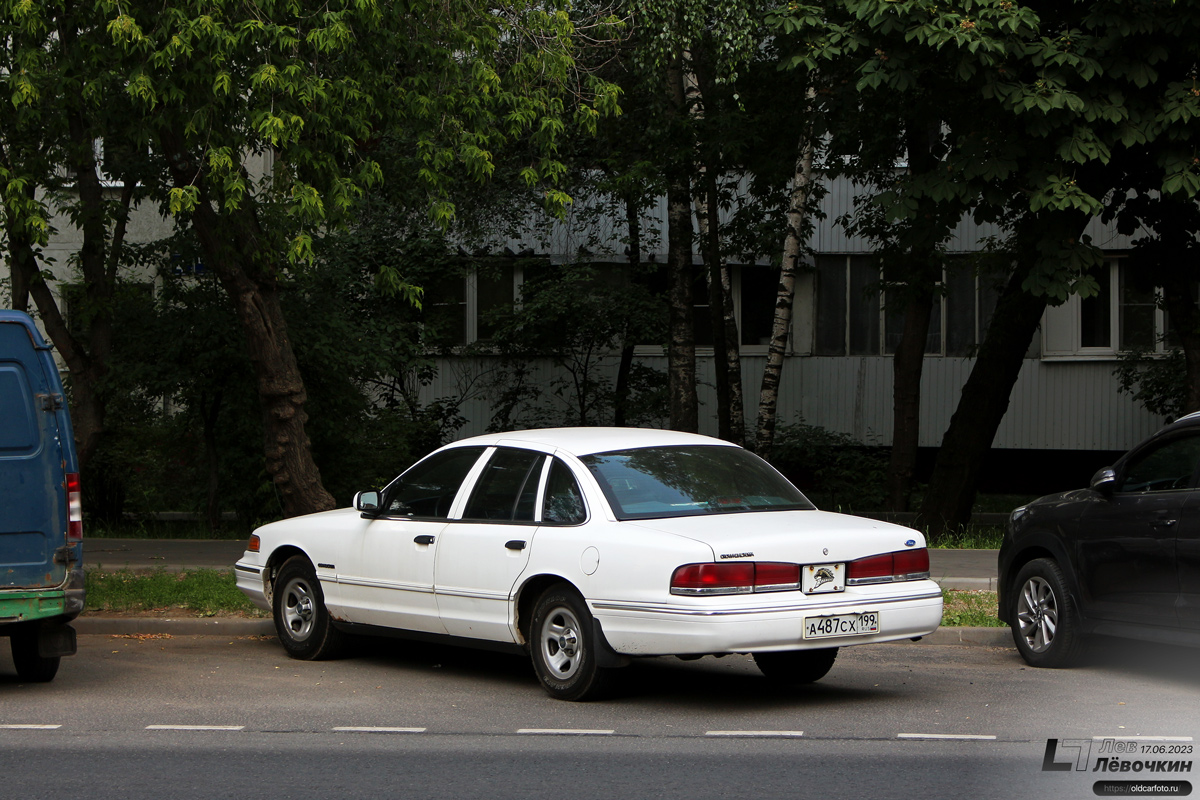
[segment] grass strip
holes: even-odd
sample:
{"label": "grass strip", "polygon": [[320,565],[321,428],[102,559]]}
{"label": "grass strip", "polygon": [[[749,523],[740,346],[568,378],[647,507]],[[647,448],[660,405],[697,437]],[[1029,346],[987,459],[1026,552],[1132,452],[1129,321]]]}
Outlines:
{"label": "grass strip", "polygon": [[[268,615],[256,607],[237,589],[232,572],[204,569],[185,572],[156,571],[135,573],[130,571],[106,572],[91,569],[87,574],[87,611],[92,612],[163,612],[177,609],[198,616],[225,614],[264,617]],[[948,627],[1005,627],[996,615],[997,597],[995,591],[943,589],[944,609],[942,625]]]}
{"label": "grass strip", "polygon": [[996,591],[943,589],[944,608],[942,626],[947,627],[1006,627],[1004,623],[997,617],[997,595]]}
{"label": "grass strip", "polygon": [[208,569],[172,573],[166,569],[147,572],[88,570],[86,574],[86,609],[90,612],[158,612],[180,609],[199,616],[214,616],[218,614],[231,614],[260,617],[267,615],[253,605],[236,586],[233,572]]}

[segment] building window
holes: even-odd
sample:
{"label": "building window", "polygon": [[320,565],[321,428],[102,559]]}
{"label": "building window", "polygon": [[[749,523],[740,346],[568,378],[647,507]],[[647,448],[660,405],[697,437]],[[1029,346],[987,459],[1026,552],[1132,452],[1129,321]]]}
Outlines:
{"label": "building window", "polygon": [[743,266],[734,273],[738,287],[739,333],[742,347],[757,347],[770,345],[780,280],[780,267]]}
{"label": "building window", "polygon": [[[902,335],[904,322],[903,306],[899,302],[889,305],[887,292],[882,290],[878,263],[872,256],[818,256],[815,263],[816,301],[814,355],[893,355]],[[934,300],[925,352],[930,355],[971,356],[985,332],[998,296],[997,281],[979,273],[968,257],[953,256],[943,274],[941,290]]]}
{"label": "building window", "polygon": [[1167,328],[1165,312],[1161,308],[1159,290],[1143,277],[1127,258],[1116,256],[1108,258],[1096,277],[1099,287],[1097,294],[1084,298],[1072,294],[1061,306],[1048,308],[1043,321],[1043,359],[1064,359],[1114,358],[1120,352],[1135,349],[1165,352],[1164,332]]}
{"label": "building window", "polygon": [[512,309],[522,280],[522,266],[508,261],[499,261],[495,263],[485,263],[463,270],[456,270],[425,284],[421,315],[427,344],[442,348],[459,346],[491,339],[495,334],[502,312]]}

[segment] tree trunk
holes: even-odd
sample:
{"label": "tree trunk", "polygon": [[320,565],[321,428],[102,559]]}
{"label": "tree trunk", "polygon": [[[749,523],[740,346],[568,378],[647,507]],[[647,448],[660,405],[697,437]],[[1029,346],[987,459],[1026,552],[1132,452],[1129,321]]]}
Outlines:
{"label": "tree trunk", "polygon": [[933,474],[916,524],[925,527],[929,538],[934,543],[946,532],[960,529],[969,522],[976,493],[979,470],[1009,405],[1011,392],[1047,304],[1045,294],[1034,295],[1023,288],[1023,282],[1040,260],[1043,244],[1058,244],[1065,240],[1076,238],[1086,221],[1080,214],[1064,213],[1041,220],[1028,220],[1016,239],[1017,265],[1002,292],[975,362],[936,458]]}
{"label": "tree trunk", "polygon": [[934,292],[934,283],[922,281],[913,286],[905,307],[904,328],[893,358],[894,387],[893,392],[893,436],[888,475],[888,508],[892,511],[907,511],[910,493],[914,482],[916,458],[919,440],[919,416],[923,367],[925,358],[925,346],[931,321]]}
{"label": "tree trunk", "polygon": [[730,441],[735,441],[732,437],[731,376],[729,371],[727,333],[724,322],[724,295],[721,275],[724,269],[719,246],[719,225],[712,222],[715,217],[715,179],[706,166],[700,170],[703,196],[698,194],[694,199],[697,226],[701,242],[700,248],[705,266],[710,325],[712,332],[713,360],[717,407],[718,437]]}
{"label": "tree trunk", "polygon": [[702,171],[704,195],[696,198],[696,211],[698,226],[702,240],[702,251],[707,270],[707,281],[710,316],[713,333],[714,363],[718,405],[718,437],[741,445],[745,443],[745,425],[740,356],[740,338],[733,309],[731,282],[728,266],[723,259],[720,246],[719,201],[716,169],[708,164]]}
{"label": "tree trunk", "polygon": [[[937,204],[922,199],[916,223],[909,222],[908,250],[900,255],[900,267],[904,289],[894,292],[904,304],[904,327],[893,358],[893,436],[887,482],[887,507],[893,511],[907,511],[914,481],[920,431],[921,380],[936,288],[942,279],[941,259],[937,257],[939,243],[949,236],[963,213],[957,207],[952,215],[938,214]],[[941,138],[941,122],[916,117],[905,119],[905,141],[909,164],[909,177],[925,176],[941,165],[933,155],[933,147]],[[885,259],[885,275],[890,271]]]}
{"label": "tree trunk", "polygon": [[203,437],[208,473],[207,485],[206,516],[210,532],[215,532],[221,528],[220,485],[220,449],[216,438],[217,423],[222,403],[222,392],[218,391],[211,399],[203,395],[198,400],[203,428]]}
{"label": "tree trunk", "polygon": [[273,257],[252,205],[218,213],[208,191],[202,171],[190,160],[182,143],[170,129],[164,129],[159,136],[169,157],[177,186],[197,185],[200,199],[191,215],[192,228],[204,254],[206,267],[212,268],[231,300],[245,336],[248,353],[255,371],[263,422],[265,467],[278,492],[284,515],[288,517],[335,508],[335,501],[322,484],[320,473],[312,455],[306,428],[306,390],[288,334],[281,307]]}
{"label": "tree trunk", "polygon": [[[625,427],[628,412],[629,392],[629,383],[636,344],[630,337],[630,331],[626,329],[624,336],[614,391],[614,426]],[[641,261],[641,230],[638,206],[633,196],[625,196],[624,201],[629,242],[628,256],[632,282],[640,281]]]}
{"label": "tree trunk", "polygon": [[[695,354],[692,247],[692,225],[690,205],[690,190],[687,168],[688,159],[670,169],[667,193],[668,217],[668,319],[669,331],[668,356],[669,428],[676,430],[694,432],[698,430],[698,407]],[[687,112],[682,63],[676,60],[667,70],[668,88],[675,116],[680,119]]]}
{"label": "tree trunk", "polygon": [[[10,266],[11,306],[14,310],[28,312],[30,295],[30,277],[38,271],[33,249],[33,242],[27,231],[10,209],[6,209],[6,229],[8,240],[8,257]],[[29,200],[33,200],[33,186],[26,188]]]}
{"label": "tree trunk", "polygon": [[[1176,336],[1184,354],[1187,388],[1182,415],[1200,410],[1200,311],[1194,299],[1195,282],[1178,269],[1166,270],[1163,285],[1163,298],[1172,331]],[[1189,253],[1183,252],[1183,257],[1190,257]]]}
{"label": "tree trunk", "polygon": [[[800,141],[788,213],[779,287],[777,292],[774,318],[760,393],[755,441],[755,451],[765,459],[770,460],[776,427],[776,415],[781,374],[791,328],[796,280],[800,267],[809,199],[811,190],[814,147],[811,139],[806,133]],[[816,92],[811,86],[806,93],[806,102],[810,104]]]}

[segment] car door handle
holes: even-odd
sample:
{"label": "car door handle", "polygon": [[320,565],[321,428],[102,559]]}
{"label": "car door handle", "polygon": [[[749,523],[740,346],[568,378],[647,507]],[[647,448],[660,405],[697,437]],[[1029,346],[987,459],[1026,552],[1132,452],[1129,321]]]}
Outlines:
{"label": "car door handle", "polygon": [[1152,527],[1170,527],[1177,523],[1177,519],[1164,516],[1160,516],[1151,523]]}
{"label": "car door handle", "polygon": [[436,538],[432,535],[418,535],[413,540],[416,544],[425,545],[433,544]]}
{"label": "car door handle", "polygon": [[519,551],[525,549],[527,543],[523,540],[511,540],[505,543],[505,547],[510,550],[514,550]]}

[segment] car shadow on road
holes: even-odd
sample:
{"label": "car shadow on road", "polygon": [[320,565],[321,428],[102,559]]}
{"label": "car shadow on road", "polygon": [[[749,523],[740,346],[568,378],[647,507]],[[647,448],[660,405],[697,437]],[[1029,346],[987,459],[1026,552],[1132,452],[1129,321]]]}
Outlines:
{"label": "car shadow on road", "polygon": [[[764,678],[747,656],[731,655],[684,661],[673,657],[636,658],[629,667],[616,670],[611,688],[606,697],[609,702],[641,702],[646,700],[692,706],[699,703],[712,710],[726,703],[731,709],[776,708],[792,704],[812,708],[858,701],[875,701],[894,692],[885,688],[862,689],[837,684],[837,664],[822,682],[796,686],[783,684]],[[528,656],[394,638],[363,638],[355,642],[349,655],[381,666],[425,672],[434,668],[449,676],[490,683],[502,691],[539,688]]]}
{"label": "car shadow on road", "polygon": [[1199,654],[1197,648],[1099,636],[1095,636],[1089,639],[1086,650],[1077,666],[1114,671],[1144,680],[1149,679],[1168,680],[1200,689],[1200,672],[1195,668]]}
{"label": "car shadow on road", "polygon": [[690,706],[701,704],[711,710],[719,710],[722,706],[742,710],[770,707],[776,709],[790,705],[812,708],[858,701],[877,700],[880,696],[880,689],[867,690],[838,684],[836,663],[830,674],[820,681],[811,684],[791,685],[769,679],[761,674],[747,656],[732,655],[719,658],[707,657],[693,661],[684,661],[671,657],[640,659],[621,673],[612,699],[638,701],[647,699]]}

